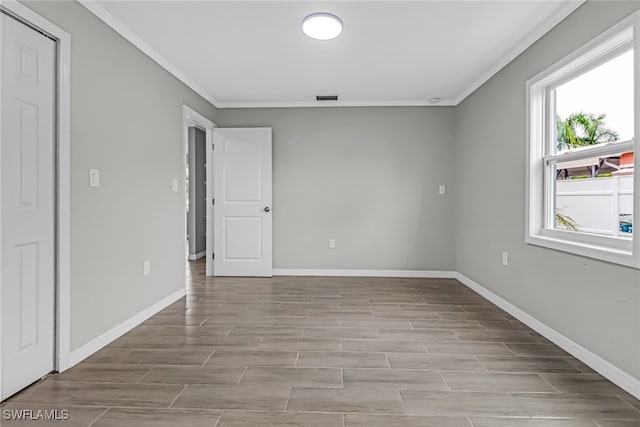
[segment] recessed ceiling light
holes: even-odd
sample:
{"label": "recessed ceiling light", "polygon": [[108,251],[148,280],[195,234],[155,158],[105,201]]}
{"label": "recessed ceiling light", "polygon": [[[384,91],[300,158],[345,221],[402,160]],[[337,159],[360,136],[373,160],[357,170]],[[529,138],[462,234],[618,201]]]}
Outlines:
{"label": "recessed ceiling light", "polygon": [[439,97],[433,97],[428,99],[428,102],[432,103],[436,103],[440,102],[441,98]]}
{"label": "recessed ceiling light", "polygon": [[322,13],[314,13],[305,17],[302,23],[302,29],[305,34],[311,38],[319,40],[330,40],[336,38],[342,33],[343,25],[341,19],[331,13],[320,12]]}

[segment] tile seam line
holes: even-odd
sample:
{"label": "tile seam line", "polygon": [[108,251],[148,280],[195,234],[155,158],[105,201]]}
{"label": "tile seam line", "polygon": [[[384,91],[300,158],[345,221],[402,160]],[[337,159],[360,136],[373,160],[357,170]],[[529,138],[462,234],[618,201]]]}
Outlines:
{"label": "tile seam line", "polygon": [[107,407],[100,415],[90,423],[88,427],[92,427],[97,422],[111,409],[111,407]]}

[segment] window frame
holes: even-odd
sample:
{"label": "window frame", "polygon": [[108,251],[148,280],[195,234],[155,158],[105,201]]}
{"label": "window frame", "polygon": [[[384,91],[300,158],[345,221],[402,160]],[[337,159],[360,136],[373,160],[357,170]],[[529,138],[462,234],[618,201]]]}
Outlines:
{"label": "window frame", "polygon": [[[555,187],[555,177],[548,171],[553,169],[553,163],[605,155],[623,151],[636,151],[636,133],[640,128],[640,12],[636,12],[630,16],[530,79],[526,83],[526,95],[527,121],[525,239],[526,243],[640,269],[640,231],[636,231],[630,239],[555,229],[554,198],[555,192],[549,189]],[[605,63],[631,49],[634,53],[634,140],[603,144],[588,149],[578,148],[556,153],[555,145],[556,135],[552,91],[563,84]],[[636,194],[640,187],[640,155],[634,155],[634,162],[634,191],[633,208],[636,218],[640,213],[640,197]]]}

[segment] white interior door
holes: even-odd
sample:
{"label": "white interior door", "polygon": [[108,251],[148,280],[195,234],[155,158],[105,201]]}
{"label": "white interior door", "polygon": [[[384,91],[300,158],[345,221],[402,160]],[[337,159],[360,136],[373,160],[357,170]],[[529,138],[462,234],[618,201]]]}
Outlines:
{"label": "white interior door", "polygon": [[54,156],[55,136],[55,42],[8,16],[0,13],[2,41],[1,85],[0,212],[1,251],[0,302],[2,398],[6,398],[54,370],[54,300],[55,284],[54,257],[55,161]]}
{"label": "white interior door", "polygon": [[214,159],[213,175],[215,204],[214,221],[214,270],[216,276],[252,276],[271,277],[272,273],[272,139],[271,128],[218,128],[213,131]]}

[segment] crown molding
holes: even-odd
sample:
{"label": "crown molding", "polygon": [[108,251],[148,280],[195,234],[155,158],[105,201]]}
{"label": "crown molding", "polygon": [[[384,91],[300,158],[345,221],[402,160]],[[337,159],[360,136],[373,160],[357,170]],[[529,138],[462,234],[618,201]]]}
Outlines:
{"label": "crown molding", "polygon": [[453,101],[444,99],[436,103],[432,103],[425,101],[406,100],[390,101],[385,100],[379,101],[374,100],[370,101],[300,101],[278,102],[271,102],[267,101],[261,102],[219,102],[217,107],[222,108],[301,108],[348,107],[405,107],[428,106],[433,107],[454,106]]}
{"label": "crown molding", "polygon": [[212,94],[205,90],[186,75],[176,66],[161,55],[134,32],[94,0],[78,0],[80,4],[178,79],[217,108],[301,108],[324,107],[363,107],[430,106],[434,107],[451,106],[456,106],[460,103],[497,73],[558,24],[587,0],[577,0],[564,3],[541,25],[524,37],[511,49],[475,80],[456,97],[452,99],[444,99],[436,104],[420,100],[388,100],[320,102],[314,101],[301,101],[273,102],[269,101],[247,102],[220,102]]}
{"label": "crown molding", "polygon": [[548,19],[544,21],[544,24],[536,28],[524,37],[512,48],[503,56],[491,66],[470,85],[466,88],[452,101],[452,105],[458,105],[506,66],[515,59],[568,16],[587,0],[575,0],[561,5]]}
{"label": "crown molding", "polygon": [[188,77],[177,67],[161,55],[144,41],[128,27],[110,13],[94,0],[78,0],[78,2],[106,24],[132,44],[179,80],[216,107],[220,104],[212,95]]}

